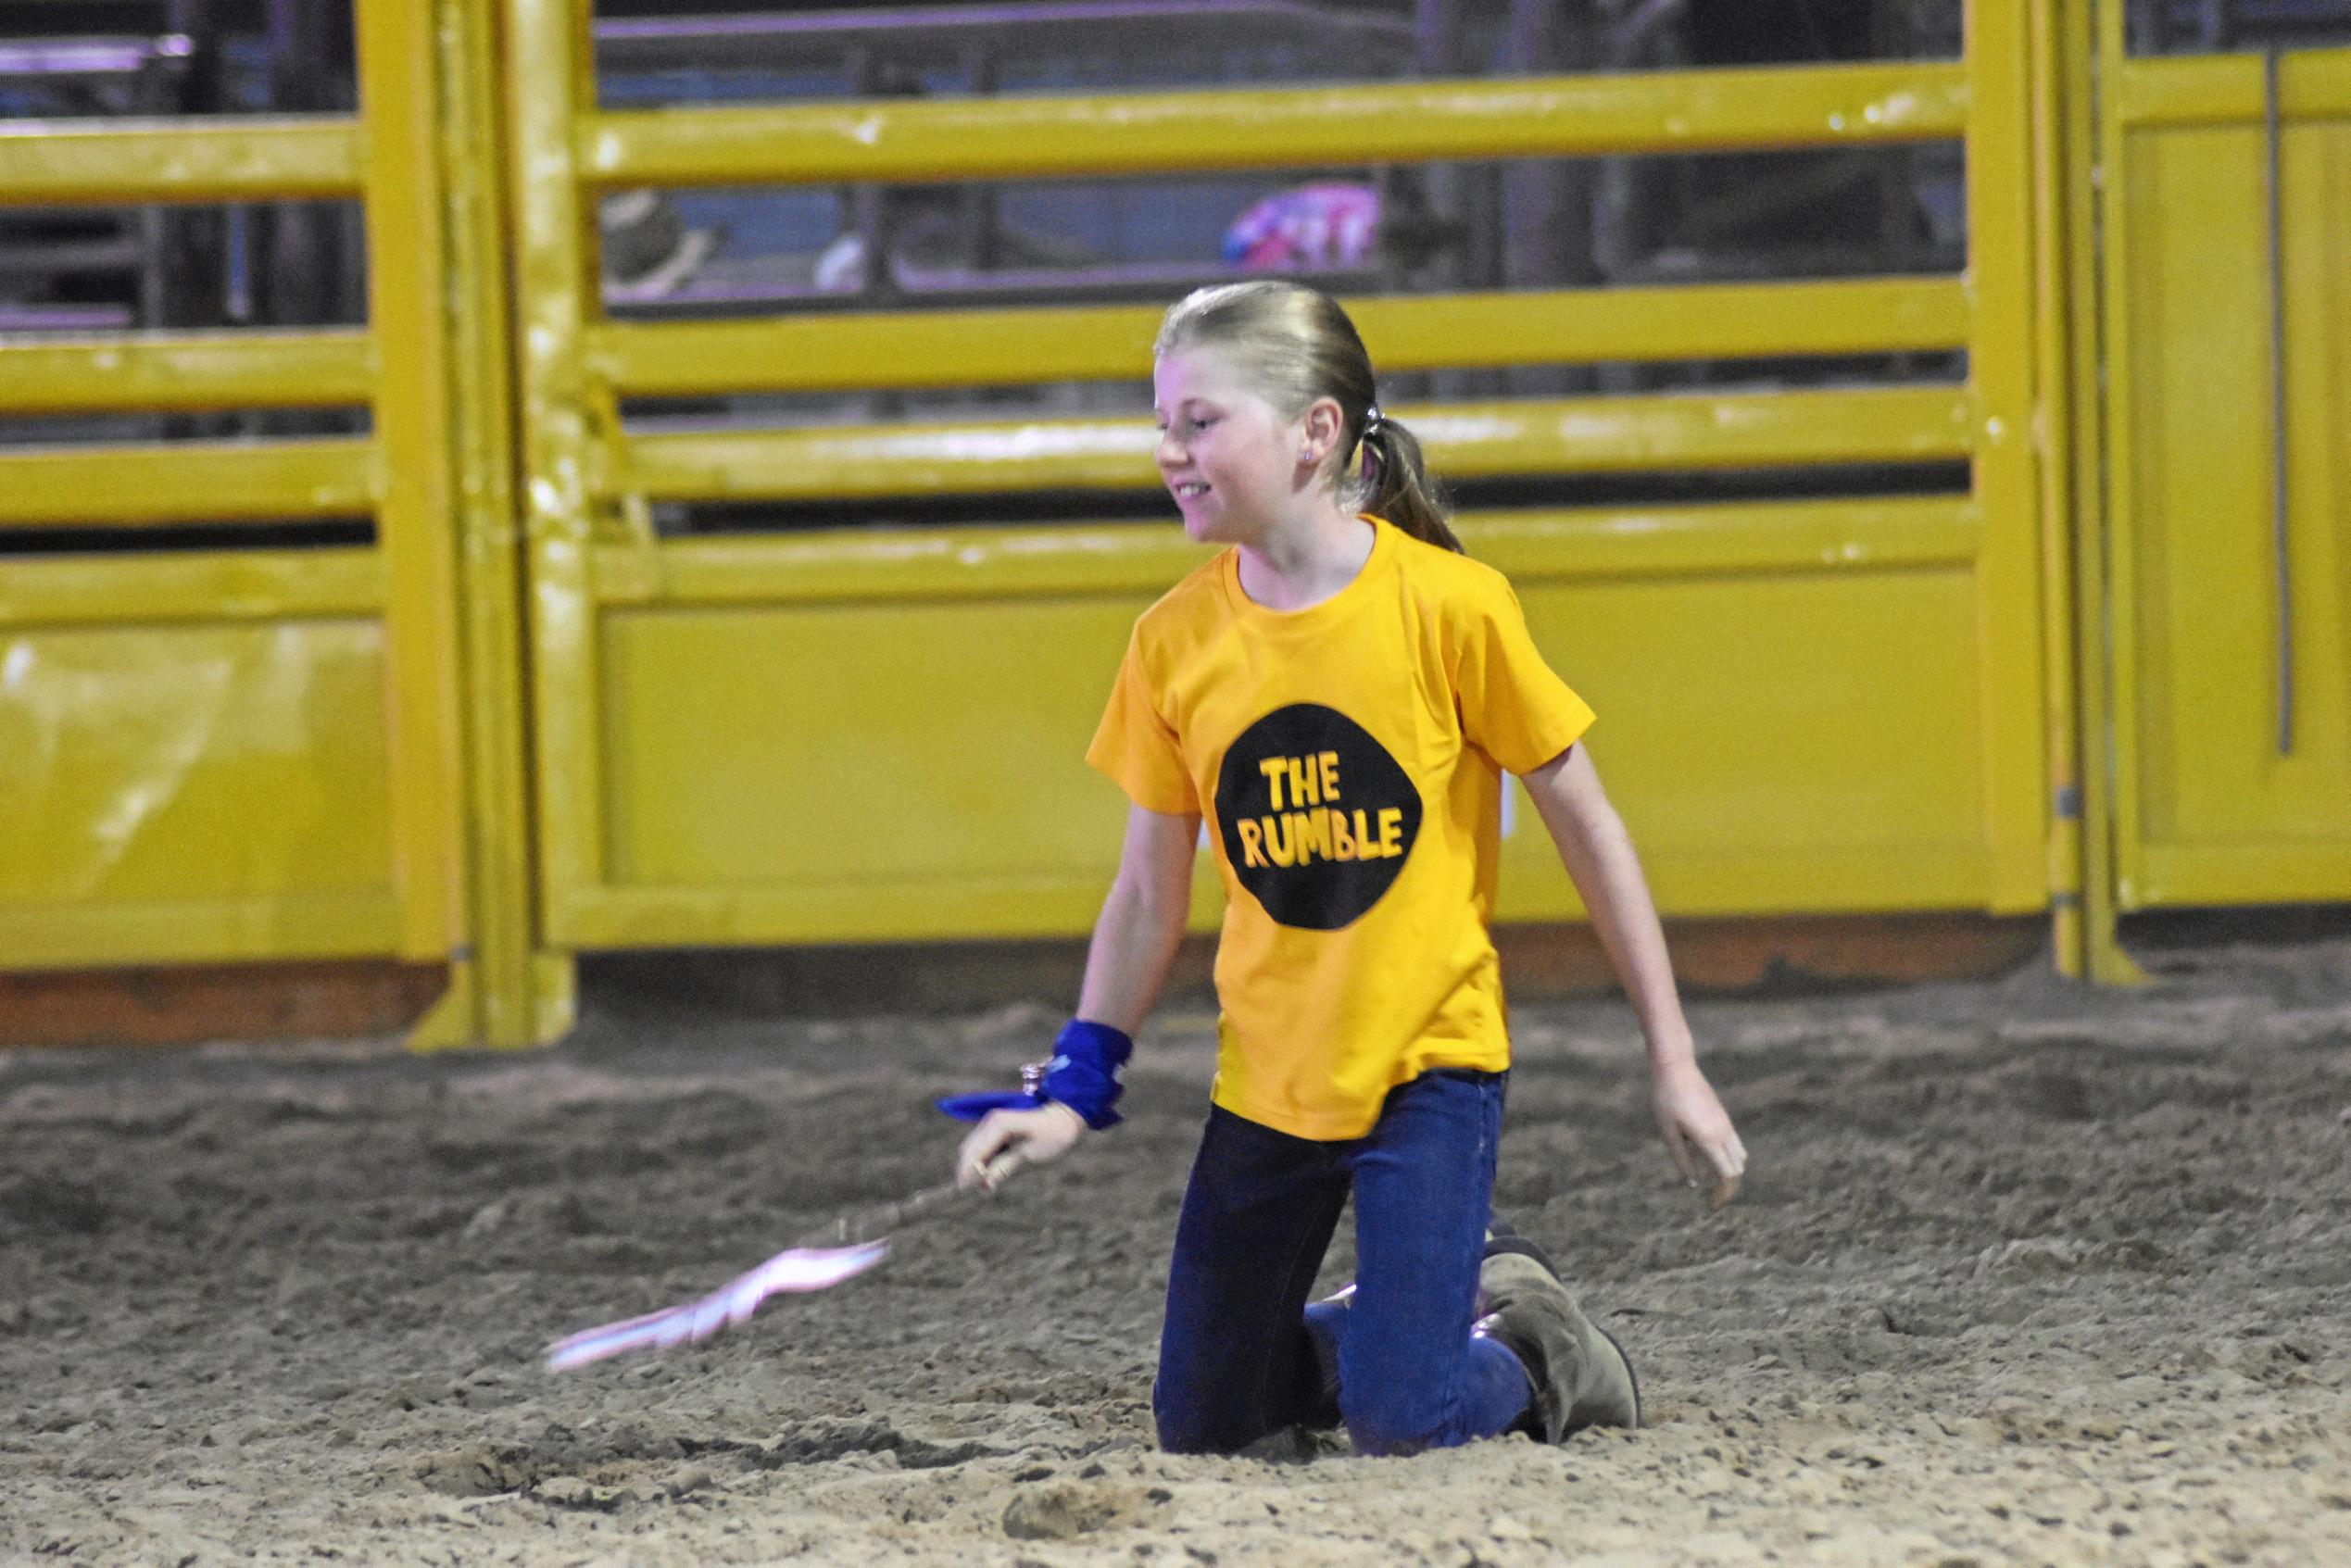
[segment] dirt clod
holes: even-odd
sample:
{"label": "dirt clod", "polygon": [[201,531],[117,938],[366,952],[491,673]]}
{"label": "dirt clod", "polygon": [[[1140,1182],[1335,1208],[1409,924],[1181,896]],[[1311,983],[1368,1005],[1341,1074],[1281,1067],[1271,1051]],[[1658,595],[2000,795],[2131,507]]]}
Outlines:
{"label": "dirt clod", "polygon": [[1016,1494],[1003,1511],[1003,1530],[1008,1537],[1023,1540],[1050,1540],[1065,1539],[1139,1521],[1148,1511],[1143,1499],[1130,1488],[1073,1482],[1025,1489]]}

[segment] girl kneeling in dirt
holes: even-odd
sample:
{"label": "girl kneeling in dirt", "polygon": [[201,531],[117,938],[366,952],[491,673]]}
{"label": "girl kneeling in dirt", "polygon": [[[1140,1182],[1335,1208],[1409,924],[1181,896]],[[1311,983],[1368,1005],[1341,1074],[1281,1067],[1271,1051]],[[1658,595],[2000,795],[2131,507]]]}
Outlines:
{"label": "girl kneeling in dirt", "polygon": [[[1504,770],[1523,778],[1629,995],[1647,1040],[1654,1107],[1668,1150],[1686,1179],[1727,1199],[1745,1164],[1741,1140],[1695,1061],[1656,915],[1632,847],[1578,740],[1593,715],[1538,654],[1507,580],[1465,557],[1425,477],[1417,441],[1376,407],[1372,367],[1352,321],[1326,295],[1262,280],[1203,289],[1172,308],[1155,344],[1156,459],[1192,539],[1230,545],[1139,617],[1088,759],[1132,797],[1121,863],[1093,935],[1079,1006],[1036,1094],[962,1096],[946,1108],[979,1122],[960,1148],[959,1177],[973,1185],[1003,1151],[1043,1161],[1117,1122],[1118,1074],[1181,940],[1203,812],[1228,899],[1216,965],[1221,1041],[1211,1110],[1178,1220],[1153,1406],[1161,1445],[1173,1451],[1235,1451],[1283,1428],[1343,1422],[1359,1450],[1398,1454],[1522,1429],[1552,1441],[1585,1424],[1639,1424],[1638,1385],[1620,1348],[1584,1316],[1541,1251],[1491,1221],[1490,1203],[1509,1053],[1496,951],[1490,937]],[[1310,1308],[1306,1298],[1351,1190],[1356,1206],[1358,1268],[1352,1287]]]}

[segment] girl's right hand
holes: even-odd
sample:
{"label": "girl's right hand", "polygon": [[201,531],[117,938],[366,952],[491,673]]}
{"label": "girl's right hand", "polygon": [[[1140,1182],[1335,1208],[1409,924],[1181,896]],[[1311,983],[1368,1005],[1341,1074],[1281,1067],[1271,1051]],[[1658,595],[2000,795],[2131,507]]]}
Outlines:
{"label": "girl's right hand", "polygon": [[987,1168],[1002,1152],[1017,1151],[1021,1163],[1040,1163],[1059,1157],[1072,1148],[1087,1129],[1082,1118],[1064,1105],[1050,1102],[1035,1110],[999,1110],[989,1112],[970,1132],[960,1146],[956,1165],[958,1187],[992,1189],[999,1178],[991,1176]]}

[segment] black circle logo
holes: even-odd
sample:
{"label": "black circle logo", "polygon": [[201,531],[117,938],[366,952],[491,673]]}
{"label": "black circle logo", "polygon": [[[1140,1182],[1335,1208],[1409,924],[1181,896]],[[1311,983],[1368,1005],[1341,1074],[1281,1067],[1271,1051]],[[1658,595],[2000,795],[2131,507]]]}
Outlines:
{"label": "black circle logo", "polygon": [[1286,926],[1324,931],[1342,929],[1370,909],[1395,882],[1416,838],[1424,811],[1420,796],[1402,768],[1366,730],[1336,709],[1314,704],[1292,704],[1271,712],[1252,723],[1228,748],[1220,766],[1214,803],[1227,862],[1239,881],[1276,922]]}

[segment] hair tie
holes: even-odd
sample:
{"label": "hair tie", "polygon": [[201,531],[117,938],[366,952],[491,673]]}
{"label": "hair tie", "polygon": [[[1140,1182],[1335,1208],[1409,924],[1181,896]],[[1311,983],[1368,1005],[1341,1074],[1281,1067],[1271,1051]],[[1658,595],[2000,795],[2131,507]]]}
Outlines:
{"label": "hair tie", "polygon": [[1384,463],[1382,454],[1371,447],[1371,438],[1384,427],[1384,417],[1377,403],[1367,405],[1358,445],[1360,457],[1359,468],[1363,483],[1375,485]]}

